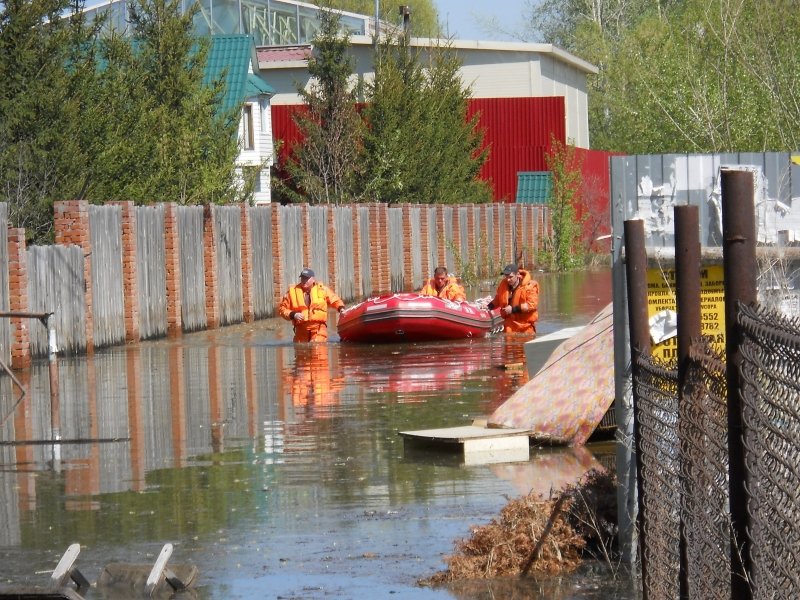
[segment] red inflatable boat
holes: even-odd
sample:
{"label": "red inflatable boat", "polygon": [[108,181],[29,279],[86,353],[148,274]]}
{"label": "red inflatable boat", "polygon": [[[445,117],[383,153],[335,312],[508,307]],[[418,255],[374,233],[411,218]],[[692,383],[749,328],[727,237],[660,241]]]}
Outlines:
{"label": "red inflatable boat", "polygon": [[342,341],[374,343],[411,342],[460,339],[474,337],[483,337],[502,328],[502,318],[497,310],[490,312],[466,302],[454,302],[430,296],[423,296],[413,293],[399,293],[370,298],[346,310],[339,318],[337,330]]}

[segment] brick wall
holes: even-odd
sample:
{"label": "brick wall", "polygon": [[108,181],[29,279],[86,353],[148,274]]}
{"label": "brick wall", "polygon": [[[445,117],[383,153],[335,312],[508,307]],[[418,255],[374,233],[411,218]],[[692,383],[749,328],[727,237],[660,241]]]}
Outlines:
{"label": "brick wall", "polygon": [[136,217],[135,204],[131,201],[109,203],[121,207],[123,278],[123,289],[125,300],[125,327],[126,341],[136,341],[140,340],[139,313],[139,291],[137,267],[137,248]]}

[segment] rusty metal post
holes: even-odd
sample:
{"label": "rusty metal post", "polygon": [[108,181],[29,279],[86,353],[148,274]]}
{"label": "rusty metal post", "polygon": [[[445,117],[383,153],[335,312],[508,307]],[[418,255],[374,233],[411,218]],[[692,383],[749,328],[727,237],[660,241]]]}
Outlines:
{"label": "rusty metal post", "polygon": [[[678,397],[678,430],[685,426],[683,414],[685,404],[683,397],[689,364],[689,349],[693,339],[698,339],[701,334],[701,282],[700,278],[701,258],[701,246],[699,236],[699,210],[697,206],[682,205],[674,207],[675,223],[676,308],[677,316]],[[680,599],[689,599],[688,576],[688,551],[683,510],[684,499],[682,492],[681,499],[679,547],[680,565],[679,571]],[[688,459],[681,451],[679,460],[681,464]]]}
{"label": "rusty metal post", "polygon": [[721,174],[724,287],[725,291],[726,343],[726,370],[728,422],[729,480],[729,499],[732,524],[731,563],[731,600],[750,600],[753,596],[748,577],[752,567],[750,545],[748,539],[749,522],[747,494],[748,484],[745,457],[745,435],[740,380],[742,329],[737,323],[738,301],[748,306],[757,300],[757,277],[754,185],[753,175],[750,171],[722,169]]}
{"label": "rusty metal post", "polygon": [[[650,355],[651,349],[647,297],[647,260],[645,243],[644,224],[641,219],[624,221],[625,260],[627,287],[628,313],[630,337],[631,370],[634,383],[633,390],[633,427],[636,453],[637,519],[639,534],[639,556],[641,565],[642,581],[646,581],[647,565],[645,547],[646,542],[645,538],[641,472],[642,442],[639,429],[638,404],[638,396],[635,385],[638,377],[637,356],[642,355]],[[643,600],[647,600],[647,586],[643,586]]]}

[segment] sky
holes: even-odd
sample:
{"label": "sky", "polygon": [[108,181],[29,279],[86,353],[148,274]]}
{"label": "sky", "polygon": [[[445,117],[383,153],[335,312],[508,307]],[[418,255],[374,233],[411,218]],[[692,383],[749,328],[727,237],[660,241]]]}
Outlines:
{"label": "sky", "polygon": [[489,31],[483,23],[494,18],[501,29],[508,31],[519,29],[525,7],[531,0],[433,0],[446,33],[457,39],[513,41],[513,38],[498,31]]}

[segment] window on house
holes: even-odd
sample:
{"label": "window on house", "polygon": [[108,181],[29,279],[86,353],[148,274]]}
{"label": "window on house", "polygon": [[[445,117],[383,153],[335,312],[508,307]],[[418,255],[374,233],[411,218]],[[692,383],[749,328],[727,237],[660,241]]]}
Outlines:
{"label": "window on house", "polygon": [[254,139],[253,116],[252,105],[246,104],[243,110],[243,146],[245,150],[250,150],[254,149]]}

